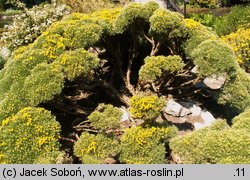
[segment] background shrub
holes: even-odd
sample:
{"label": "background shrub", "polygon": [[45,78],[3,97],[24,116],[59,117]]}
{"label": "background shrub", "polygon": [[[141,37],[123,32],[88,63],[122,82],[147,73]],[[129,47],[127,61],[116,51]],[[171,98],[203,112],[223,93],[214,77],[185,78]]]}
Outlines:
{"label": "background shrub", "polygon": [[209,27],[214,27],[215,25],[216,19],[218,19],[214,16],[210,14],[192,14],[190,18],[201,23],[202,24]]}
{"label": "background shrub", "polygon": [[12,50],[24,45],[31,43],[39,36],[54,22],[60,20],[63,16],[69,12],[67,8],[66,7],[62,5],[58,6],[51,4],[45,4],[47,5],[38,6],[34,6],[34,7],[30,9],[26,9],[23,14],[14,18],[14,20],[13,24],[6,26],[6,32],[3,33],[2,38],[1,38],[4,43],[4,45]]}
{"label": "background shrub", "polygon": [[250,10],[249,6],[244,7],[238,6],[232,8],[231,12],[223,16],[216,18],[215,26],[215,30],[218,35],[220,35],[220,36],[229,34],[233,32],[236,32],[238,28],[243,27],[249,27],[250,19],[250,15],[249,17],[250,11]]}
{"label": "background shrub", "polygon": [[114,7],[114,4],[112,0],[58,0],[56,1],[60,4],[65,4],[69,6],[71,8],[72,12],[89,13],[102,9],[108,9]]}
{"label": "background shrub", "polygon": [[215,0],[190,0],[189,3],[191,5],[196,7],[207,8],[213,8],[217,7],[218,4],[216,3],[219,1]]}
{"label": "background shrub", "polygon": [[233,32],[228,35],[224,36],[221,37],[221,40],[228,43],[232,47],[234,51],[237,56],[238,64],[239,62],[240,66],[248,72],[250,73],[250,28],[240,28],[235,32]]}

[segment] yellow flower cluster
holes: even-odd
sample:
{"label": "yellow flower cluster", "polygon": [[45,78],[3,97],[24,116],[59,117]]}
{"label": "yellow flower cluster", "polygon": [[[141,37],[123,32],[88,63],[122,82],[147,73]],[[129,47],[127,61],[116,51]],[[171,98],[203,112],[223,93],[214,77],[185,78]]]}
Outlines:
{"label": "yellow flower cluster", "polygon": [[192,19],[184,19],[185,24],[187,28],[192,29],[200,29],[202,26],[199,22],[195,21]]}
{"label": "yellow flower cluster", "polygon": [[230,44],[232,47],[234,51],[237,56],[238,64],[239,62],[240,66],[250,72],[250,28],[239,28],[237,31],[225,36],[221,37],[221,40]]}
{"label": "yellow flower cluster", "polygon": [[120,12],[123,9],[121,8],[117,8],[113,9],[103,10],[97,11],[91,14],[91,17],[94,18],[103,20],[108,23],[112,24],[117,17],[117,16]]}
{"label": "yellow flower cluster", "polygon": [[130,101],[131,106],[130,111],[130,112],[134,118],[138,118],[146,120],[152,120],[158,116],[159,116],[162,109],[165,105],[165,101],[155,95],[147,96],[137,95],[139,96],[133,96]]}
{"label": "yellow flower cluster", "polygon": [[132,136],[131,141],[135,141],[137,144],[142,146],[148,143],[150,143],[149,140],[152,137],[156,138],[155,139],[155,141],[159,140],[163,138],[166,138],[170,130],[171,129],[165,128],[159,128],[153,127],[148,129],[144,129],[140,127],[138,127],[140,130],[137,134]]}
{"label": "yellow flower cluster", "polygon": [[43,44],[43,49],[45,50],[45,54],[51,59],[55,59],[56,58],[61,54],[61,52],[65,51],[64,39],[58,35],[54,34],[56,35],[46,35],[46,33],[43,35],[45,35],[45,39],[46,43]]}

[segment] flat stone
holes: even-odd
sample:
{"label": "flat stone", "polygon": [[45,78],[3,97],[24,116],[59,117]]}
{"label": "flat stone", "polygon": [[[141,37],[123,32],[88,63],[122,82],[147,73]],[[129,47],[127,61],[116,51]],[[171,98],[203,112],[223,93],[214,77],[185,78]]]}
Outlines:
{"label": "flat stone", "polygon": [[206,127],[203,123],[196,122],[192,125],[194,125],[194,129],[196,130]]}
{"label": "flat stone", "polygon": [[195,66],[191,71],[192,73],[197,74],[198,72],[198,66]]}
{"label": "flat stone", "polygon": [[212,114],[210,112],[206,111],[202,111],[201,116],[204,121],[204,125],[207,126],[211,125],[215,120],[216,122],[216,120]]}
{"label": "flat stone", "polygon": [[120,109],[123,113],[123,114],[120,121],[123,122],[128,121],[130,118],[130,114],[126,109],[120,108]]}
{"label": "flat stone", "polygon": [[170,115],[177,117],[181,117],[191,114],[191,111],[188,109],[184,107],[175,101],[171,99],[167,102],[167,105],[165,109],[164,108],[164,112]]}
{"label": "flat stone", "polygon": [[198,106],[194,104],[190,109],[190,110],[192,114],[192,116],[200,116],[202,111],[202,109]]}
{"label": "flat stone", "polygon": [[206,77],[203,82],[204,82],[205,85],[211,89],[216,90],[220,89],[221,88],[222,88],[226,81],[226,75],[218,76],[214,75],[210,77]]}

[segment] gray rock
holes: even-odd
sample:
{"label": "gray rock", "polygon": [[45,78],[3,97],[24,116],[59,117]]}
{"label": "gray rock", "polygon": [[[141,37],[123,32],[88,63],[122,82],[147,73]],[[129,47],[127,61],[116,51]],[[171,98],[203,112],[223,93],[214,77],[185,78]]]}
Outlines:
{"label": "gray rock", "polygon": [[201,117],[204,121],[204,125],[207,126],[211,125],[215,120],[216,122],[216,120],[212,114],[210,112],[206,111],[202,111],[201,116]]}
{"label": "gray rock", "polygon": [[191,71],[192,73],[197,74],[198,72],[198,66],[195,66]]}
{"label": "gray rock", "polygon": [[122,122],[127,121],[131,120],[130,119],[130,114],[126,109],[122,108],[119,109],[123,112],[123,114],[120,121]]}
{"label": "gray rock", "polygon": [[206,126],[202,123],[196,122],[192,125],[194,125],[194,129],[197,130],[205,127]]}
{"label": "gray rock", "polygon": [[173,100],[169,100],[167,103],[167,105],[165,109],[164,108],[164,112],[170,115],[177,117],[181,117],[191,114],[191,111],[188,109],[184,107],[175,101]]}
{"label": "gray rock", "polygon": [[227,78],[226,79],[226,75],[224,75],[218,76],[214,75],[210,77],[206,77],[203,82],[204,82],[205,85],[211,89],[216,90],[220,89],[221,88],[222,88],[225,83]]}
{"label": "gray rock", "polygon": [[202,112],[202,109],[198,106],[194,104],[193,105],[190,109],[190,110],[192,114],[192,116],[200,116]]}

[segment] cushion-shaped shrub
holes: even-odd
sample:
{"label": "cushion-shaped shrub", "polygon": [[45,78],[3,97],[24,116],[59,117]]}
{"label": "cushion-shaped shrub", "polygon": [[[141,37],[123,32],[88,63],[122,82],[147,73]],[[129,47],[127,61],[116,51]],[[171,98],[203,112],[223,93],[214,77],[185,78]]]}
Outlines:
{"label": "cushion-shaped shrub", "polygon": [[184,66],[185,65],[180,57],[176,55],[172,56],[150,56],[146,57],[144,61],[145,63],[141,68],[139,72],[139,76],[141,81],[146,82],[154,82],[158,79],[167,75],[169,75],[169,73],[172,73],[177,72],[182,70]]}
{"label": "cushion-shaped shrub", "polygon": [[161,35],[169,35],[169,33],[173,30],[177,29],[181,26],[183,25],[183,21],[184,17],[179,13],[170,11],[162,8],[158,9],[157,9],[150,18],[150,29],[151,33]]}
{"label": "cushion-shaped shrub", "polygon": [[237,116],[233,119],[233,123],[232,127],[233,129],[244,130],[248,131],[250,134],[250,109],[245,110],[244,112]]}
{"label": "cushion-shaped shrub", "polygon": [[201,43],[206,40],[217,40],[218,38],[218,36],[211,30],[208,27],[204,26],[200,23],[191,19],[184,19],[185,28],[185,32],[188,34],[188,38],[183,44],[185,52],[188,58],[190,55],[195,48]]}
{"label": "cushion-shaped shrub", "polygon": [[115,156],[119,153],[120,149],[120,147],[119,142],[111,137],[107,137],[106,135],[102,134],[97,134],[97,135],[86,133],[88,132],[83,132],[79,139],[74,146],[74,152],[77,157],[85,164],[102,164],[110,158],[114,157]]}
{"label": "cushion-shaped shrub", "polygon": [[137,20],[143,20],[147,22],[149,21],[149,17],[152,15],[155,10],[159,8],[159,6],[157,3],[153,2],[146,3],[148,4],[143,5],[136,3],[132,3],[127,6],[124,8],[122,10],[119,14],[114,22],[115,24],[117,34],[118,33],[122,33],[132,24]]}
{"label": "cushion-shaped shrub", "polygon": [[134,118],[137,118],[145,120],[153,120],[160,115],[161,112],[163,108],[166,104],[165,100],[155,95],[146,96],[142,95],[134,95],[130,100],[130,112]]}
{"label": "cushion-shaped shrub", "polygon": [[99,60],[95,55],[90,53],[84,49],[80,48],[72,51],[67,51],[65,52],[59,57],[55,60],[55,63],[58,63],[59,67],[61,68],[67,79],[72,81],[73,80],[77,77],[81,76],[86,78],[91,79],[91,75],[93,74],[93,71],[91,71],[99,66]]}
{"label": "cushion-shaped shrub", "polygon": [[[186,135],[182,137],[177,137],[172,139],[170,143],[170,147],[174,156],[178,156],[181,162],[181,163],[192,164],[205,164],[210,163],[208,164],[225,163],[232,163],[236,164],[241,163],[250,163],[250,135],[247,131],[235,129],[227,127],[223,127],[224,125],[219,129],[212,127],[213,128],[208,127]],[[218,123],[216,126],[218,127]]]}
{"label": "cushion-shaped shrub", "polygon": [[0,128],[0,163],[17,164],[31,164],[36,162],[36,160],[42,157],[50,157],[51,160],[50,163],[55,163],[57,158],[60,154],[58,141],[60,130],[60,125],[56,120],[54,116],[52,116],[50,112],[42,108],[27,107],[18,112],[17,114],[2,121]]}
{"label": "cushion-shaped shrub", "polygon": [[102,104],[98,106],[98,110],[96,110],[89,115],[88,118],[92,125],[97,129],[104,130],[108,130],[120,128],[120,121],[122,116],[122,112],[119,108],[115,107],[114,107],[110,104],[106,105]]}
{"label": "cushion-shaped shrub", "polygon": [[213,40],[206,40],[196,47],[196,49],[192,51],[191,56],[194,62],[198,67],[198,73],[199,75],[204,77],[214,75],[223,75],[221,74],[226,73],[229,75],[234,74],[236,69],[237,64],[236,66],[235,56],[231,48],[226,44],[219,41]]}
{"label": "cushion-shaped shrub", "polygon": [[172,127],[164,128],[155,127],[147,128],[138,127],[134,127],[130,129],[127,129],[124,135],[122,136],[121,141],[121,151],[120,156],[119,158],[121,162],[128,164],[163,164],[167,163],[166,157],[166,151],[165,144],[167,140],[167,138],[173,137],[174,136],[176,132],[176,128]]}
{"label": "cushion-shaped shrub", "polygon": [[29,76],[25,79],[24,84],[25,95],[28,100],[30,105],[36,106],[40,103],[45,102],[51,99],[55,95],[60,93],[63,87],[64,79],[64,77],[60,69],[49,64],[39,64],[39,65],[35,67],[32,71],[30,76]]}
{"label": "cushion-shaped shrub", "polygon": [[240,68],[237,68],[237,74],[230,79],[224,86],[220,91],[218,95],[218,102],[221,104],[227,104],[236,109],[239,113],[244,111],[244,110],[250,106],[250,75],[244,72],[244,70]]}

